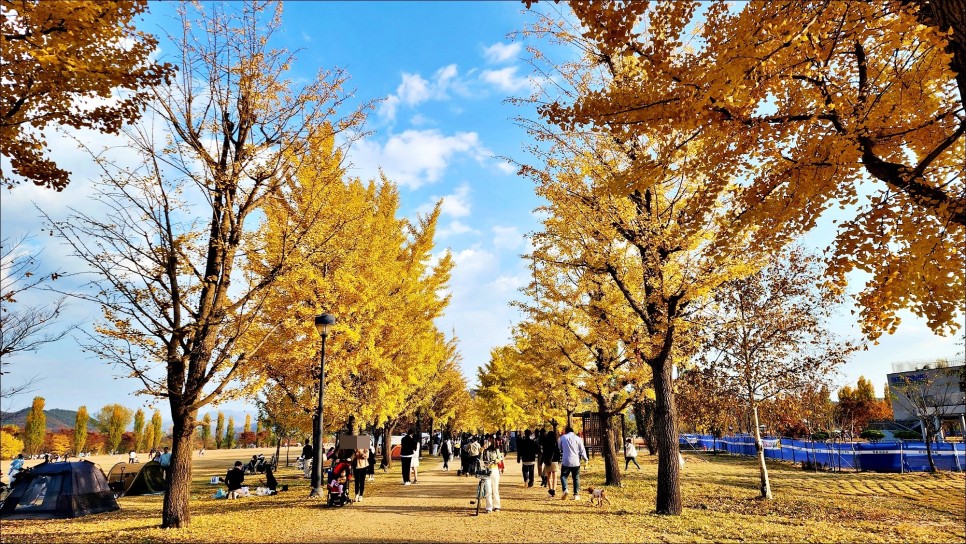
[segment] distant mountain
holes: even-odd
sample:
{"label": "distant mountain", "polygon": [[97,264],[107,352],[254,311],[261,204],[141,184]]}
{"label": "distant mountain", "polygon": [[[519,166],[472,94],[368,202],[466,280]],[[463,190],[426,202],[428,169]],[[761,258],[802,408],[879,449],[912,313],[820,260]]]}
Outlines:
{"label": "distant mountain", "polygon": [[[63,428],[73,429],[76,421],[77,412],[73,410],[54,409],[44,410],[46,418],[46,428],[50,431],[57,431]],[[25,408],[15,412],[7,412],[0,414],[0,424],[5,425],[11,424],[16,425],[22,429],[25,425],[30,408]],[[88,422],[88,431],[96,431],[96,420],[90,418]]]}

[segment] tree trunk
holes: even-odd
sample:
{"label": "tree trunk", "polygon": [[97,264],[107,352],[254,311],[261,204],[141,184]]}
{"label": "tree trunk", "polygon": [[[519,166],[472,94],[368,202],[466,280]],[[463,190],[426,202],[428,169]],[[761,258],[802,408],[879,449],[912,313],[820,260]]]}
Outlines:
{"label": "tree trunk", "polygon": [[163,499],[162,528],[186,528],[190,523],[190,514],[189,505],[192,469],[191,465],[192,445],[191,439],[194,429],[197,411],[186,413],[172,406],[173,425],[171,463],[166,476],[167,490]]}
{"label": "tree trunk", "polygon": [[606,399],[600,394],[596,399],[598,407],[598,413],[601,423],[601,431],[602,437],[601,448],[605,469],[605,480],[604,485],[610,485],[621,486],[621,474],[614,441],[615,434],[614,421],[614,416],[608,409]]}
{"label": "tree trunk", "polygon": [[680,474],[678,434],[675,421],[676,409],[673,391],[672,366],[669,357],[665,357],[651,363],[656,397],[654,429],[658,452],[658,467],[656,513],[666,515],[680,515],[683,509],[680,487]]}
{"label": "tree trunk", "polygon": [[654,432],[654,401],[650,399],[643,399],[645,400],[633,403],[633,410],[638,434],[643,440],[647,448],[650,455],[655,455],[657,450]]}
{"label": "tree trunk", "polygon": [[930,468],[930,472],[935,473],[937,472],[937,468],[933,457],[932,446],[932,441],[936,434],[932,429],[931,425],[925,428],[926,432],[924,437],[925,441],[928,462]]}
{"label": "tree trunk", "polygon": [[381,468],[388,469],[391,465],[391,438],[395,423],[387,421],[383,428],[383,437],[382,458]]}
{"label": "tree trunk", "polygon": [[347,423],[347,429],[349,435],[356,435],[356,419],[354,415],[349,415]]}
{"label": "tree trunk", "polygon": [[417,454],[421,452],[422,440],[421,436],[422,434],[422,417],[421,410],[417,409],[415,416],[415,433],[414,431],[415,438],[419,447],[417,450]]}
{"label": "tree trunk", "polygon": [[752,401],[752,411],[754,427],[754,434],[756,451],[760,474],[760,496],[764,499],[773,499],[772,495],[768,473],[765,460],[764,448],[760,432],[760,426],[757,405]]}
{"label": "tree trunk", "polygon": [[281,437],[277,437],[277,444],[275,456],[274,458],[273,471],[277,471],[278,464],[280,457],[280,455]]}

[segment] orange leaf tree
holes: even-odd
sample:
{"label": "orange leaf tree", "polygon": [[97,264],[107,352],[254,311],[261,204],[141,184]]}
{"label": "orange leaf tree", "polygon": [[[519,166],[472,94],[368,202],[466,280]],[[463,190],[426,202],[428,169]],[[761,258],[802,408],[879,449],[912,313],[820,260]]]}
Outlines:
{"label": "orange leaf tree", "polygon": [[[733,190],[734,216],[757,223],[756,240],[771,245],[776,238],[789,240],[814,227],[824,210],[837,206],[846,209],[826,272],[842,290],[852,269],[869,273],[864,290],[858,295],[864,332],[871,338],[896,330],[899,310],[906,307],[926,319],[934,332],[955,332],[963,305],[966,232],[966,178],[963,174],[966,151],[966,117],[963,110],[965,33],[962,1],[928,2],[891,0],[887,2],[759,1],[737,4],[730,2],[574,2],[571,6],[582,28],[566,38],[579,41],[596,67],[612,75],[606,83],[580,94],[572,103],[550,102],[540,110],[548,120],[561,126],[592,125],[625,142],[648,138],[662,125],[706,141],[698,167],[707,171],[737,166],[742,180]],[[650,176],[637,175],[629,182],[639,187],[651,184]]]}
{"label": "orange leaf tree", "polygon": [[151,94],[150,87],[163,83],[173,74],[172,64],[154,62],[150,57],[155,51],[157,39],[134,28],[134,18],[147,11],[147,0],[113,0],[67,2],[28,0],[1,0],[0,5],[0,37],[3,52],[0,56],[0,78],[3,82],[0,97],[0,155],[10,160],[11,171],[0,170],[0,181],[12,187],[24,180],[60,191],[69,183],[69,174],[48,156],[44,131],[51,126],[94,129],[106,133],[117,133],[124,123],[138,119]]}

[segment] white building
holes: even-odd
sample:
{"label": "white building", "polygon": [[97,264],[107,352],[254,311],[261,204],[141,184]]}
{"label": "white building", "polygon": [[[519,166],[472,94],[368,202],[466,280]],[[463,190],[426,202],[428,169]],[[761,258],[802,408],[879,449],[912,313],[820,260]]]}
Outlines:
{"label": "white building", "polygon": [[891,373],[887,375],[895,421],[917,421],[924,417],[932,417],[936,419],[937,427],[941,428],[941,420],[958,420],[961,437],[966,425],[966,365],[950,366],[937,366],[934,362],[911,365],[904,363],[893,365],[895,370],[918,366],[918,368]]}

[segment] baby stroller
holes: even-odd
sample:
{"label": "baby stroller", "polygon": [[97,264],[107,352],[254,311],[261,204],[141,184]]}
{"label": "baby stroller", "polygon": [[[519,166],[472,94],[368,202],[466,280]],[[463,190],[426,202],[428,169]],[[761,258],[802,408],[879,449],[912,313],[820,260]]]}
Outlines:
{"label": "baby stroller", "polygon": [[250,462],[246,465],[244,470],[246,475],[260,474],[265,472],[266,460],[264,454],[260,454],[256,456],[253,456]]}
{"label": "baby stroller", "polygon": [[341,507],[352,502],[349,497],[349,486],[351,482],[352,474],[351,466],[349,462],[345,460],[339,460],[327,471],[326,476],[328,495],[327,507]]}
{"label": "baby stroller", "polygon": [[265,456],[261,453],[258,457],[257,462],[255,468],[255,473],[262,474],[266,472],[266,468],[270,468],[274,469],[274,454],[270,459],[266,460]]}

